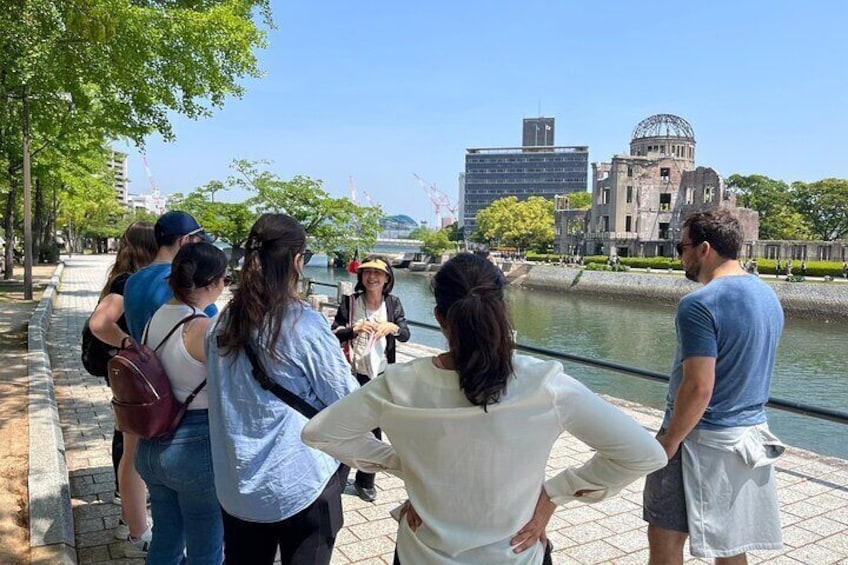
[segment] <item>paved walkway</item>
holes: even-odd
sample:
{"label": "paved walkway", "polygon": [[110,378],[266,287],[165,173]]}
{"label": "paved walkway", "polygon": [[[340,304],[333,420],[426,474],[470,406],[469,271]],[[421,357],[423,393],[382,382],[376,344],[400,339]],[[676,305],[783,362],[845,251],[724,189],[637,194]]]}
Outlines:
{"label": "paved walkway", "polygon": [[[70,479],[78,559],[81,564],[110,562],[142,563],[122,558],[121,545],[112,538],[112,528],[116,525],[120,509],[111,503],[114,482],[109,451],[112,431],[112,416],[109,404],[110,393],[102,380],[83,372],[79,359],[79,337],[82,324],[95,305],[110,258],[85,256],[68,259],[49,333],[50,351]],[[783,552],[760,552],[750,557],[750,563],[848,563],[848,462],[791,448],[779,464],[778,479],[785,547]],[[558,510],[550,521],[549,535],[555,546],[554,564],[647,563],[645,526],[641,519],[641,494],[643,482],[639,481],[611,500],[592,505],[574,504]],[[391,564],[396,527],[388,512],[406,497],[400,480],[382,475],[377,480],[379,495],[376,503],[366,503],[353,496],[344,496],[345,526],[337,540],[333,564]],[[548,468],[549,476],[568,466],[578,464],[592,455],[587,447],[566,435],[556,443]],[[658,429],[660,412],[625,401],[614,402],[651,431]],[[400,349],[402,360],[425,353],[423,348],[407,347]],[[706,562],[690,558],[687,563]]]}

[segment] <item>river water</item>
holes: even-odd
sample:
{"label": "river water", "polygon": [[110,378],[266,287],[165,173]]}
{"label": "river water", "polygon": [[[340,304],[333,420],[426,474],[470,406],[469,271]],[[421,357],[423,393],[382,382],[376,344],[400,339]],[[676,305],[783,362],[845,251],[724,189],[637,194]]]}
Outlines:
{"label": "river water", "polygon": [[[538,346],[582,356],[613,361],[630,366],[668,373],[673,359],[675,339],[673,305],[654,304],[637,297],[627,301],[565,293],[509,288],[507,300],[520,343]],[[779,349],[770,396],[819,406],[844,410],[848,404],[848,370],[847,365],[848,325],[806,320],[787,320]],[[769,409],[770,428],[786,443],[848,460],[848,424],[839,424]],[[565,370],[595,391],[657,408],[664,408],[666,385],[587,366],[564,362]],[[432,312],[434,304],[428,276],[397,269],[394,293],[400,297],[409,320],[435,324]],[[306,276],[323,283],[356,279],[343,270],[308,266]],[[412,327],[412,341],[445,349],[445,339],[438,332]],[[318,287],[318,293],[335,294],[332,289]]]}

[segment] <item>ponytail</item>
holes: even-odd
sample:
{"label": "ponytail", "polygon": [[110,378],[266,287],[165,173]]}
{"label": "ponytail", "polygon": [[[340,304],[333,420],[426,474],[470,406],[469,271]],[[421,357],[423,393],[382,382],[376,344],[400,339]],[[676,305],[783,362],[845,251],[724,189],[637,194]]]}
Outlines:
{"label": "ponytail", "polygon": [[433,279],[433,288],[451,353],[459,376],[460,386],[469,402],[486,410],[488,405],[499,401],[513,372],[512,353],[514,348],[513,331],[504,300],[505,279],[499,269],[483,258],[472,254],[460,254],[446,263]]}

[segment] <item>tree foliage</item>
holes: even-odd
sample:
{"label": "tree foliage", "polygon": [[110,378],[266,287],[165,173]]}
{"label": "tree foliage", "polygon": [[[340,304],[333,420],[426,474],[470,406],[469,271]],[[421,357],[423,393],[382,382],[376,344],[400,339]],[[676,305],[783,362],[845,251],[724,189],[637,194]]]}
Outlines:
{"label": "tree foliage", "polygon": [[808,239],[810,235],[804,216],[792,204],[791,189],[784,181],[773,179],[763,175],[744,175],[734,174],[727,179],[729,190],[736,194],[736,201],[738,206],[756,210],[759,214],[759,238],[768,240],[793,239]]}
{"label": "tree foliage", "polygon": [[792,183],[792,191],[791,200],[796,209],[802,214],[810,230],[815,238],[826,241],[836,239],[848,235],[848,179],[828,178],[809,183],[797,182]]}
{"label": "tree foliage", "polygon": [[[314,250],[351,256],[355,250],[373,247],[380,229],[379,222],[382,213],[379,208],[358,206],[346,198],[332,198],[322,187],[322,181],[303,176],[296,176],[290,180],[285,180],[263,167],[270,164],[264,161],[235,160],[232,164],[234,174],[223,181],[214,180],[187,195],[175,195],[170,202],[171,209],[180,209],[190,212],[212,234],[219,236],[234,247],[233,257],[246,241],[250,228],[258,215],[264,212],[281,212],[289,214],[304,226]],[[217,197],[235,189],[240,189],[253,195],[241,203],[217,201]]]}
{"label": "tree foliage", "polygon": [[477,232],[474,237],[485,243],[518,248],[520,250],[529,250],[533,249],[543,251],[553,243],[555,235],[554,222],[554,203],[542,197],[531,197],[524,201],[519,201],[515,195],[492,202],[490,206],[477,214]]}
{"label": "tree foliage", "polygon": [[[269,0],[26,0],[0,10],[0,148],[0,166],[5,173],[7,233],[20,223],[13,217],[18,209],[24,123],[29,123],[33,161],[34,186],[47,186],[47,166],[53,164],[43,149],[70,137],[94,140],[102,148],[108,139],[127,138],[141,145],[148,134],[158,132],[167,140],[174,138],[169,119],[174,113],[199,118],[222,106],[227,97],[243,94],[242,78],[260,76],[255,50],[265,45],[267,29],[272,26]],[[66,220],[80,232],[103,233],[110,231],[102,220],[107,217],[116,227],[110,196],[85,202],[85,187],[78,186],[65,207]],[[71,174],[77,165],[66,165],[64,175]],[[93,210],[86,208],[95,201],[104,207]],[[34,232],[43,231],[43,226],[35,226]],[[50,171],[57,179],[61,173]]]}
{"label": "tree foliage", "polygon": [[423,235],[422,242],[421,251],[429,255],[436,256],[441,256],[444,252],[455,249],[455,243],[451,241],[448,227],[437,231],[431,231]]}
{"label": "tree foliage", "polygon": [[407,238],[414,240],[423,240],[427,236],[435,231],[431,228],[426,226],[418,226],[410,231]]}
{"label": "tree foliage", "polygon": [[582,209],[587,210],[591,208],[592,200],[592,195],[590,192],[582,191],[580,192],[573,192],[566,195],[569,201],[569,209]]}

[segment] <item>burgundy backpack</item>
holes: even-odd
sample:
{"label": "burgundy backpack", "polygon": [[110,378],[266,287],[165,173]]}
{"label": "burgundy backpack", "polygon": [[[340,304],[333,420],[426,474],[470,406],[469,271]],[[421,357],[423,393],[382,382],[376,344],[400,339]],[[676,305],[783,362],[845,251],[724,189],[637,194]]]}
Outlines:
{"label": "burgundy backpack", "polygon": [[174,396],[169,379],[156,353],[173,334],[177,329],[190,320],[205,316],[201,314],[192,314],[177,322],[155,349],[149,348],[146,344],[149,325],[145,330],[141,344],[136,343],[132,338],[125,338],[121,348],[108,362],[108,377],[113,396],[111,403],[114,411],[116,427],[119,431],[131,433],[146,439],[170,437],[181,423],[188,405],[206,384],[206,379],[189,395],[184,403],[180,403]]}

